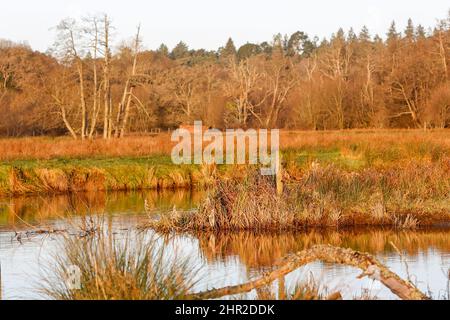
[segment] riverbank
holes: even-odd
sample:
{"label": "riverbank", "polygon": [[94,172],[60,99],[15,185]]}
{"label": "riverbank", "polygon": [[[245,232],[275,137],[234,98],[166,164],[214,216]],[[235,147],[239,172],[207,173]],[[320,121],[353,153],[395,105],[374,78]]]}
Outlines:
{"label": "riverbank", "polygon": [[[244,214],[245,210],[266,212],[262,217],[256,217],[259,222],[268,221],[266,225],[256,227],[263,229],[280,229],[279,221],[283,221],[280,225],[295,226],[392,225],[404,228],[448,222],[450,213],[450,130],[427,131],[411,130],[360,131],[306,132],[282,131],[280,139],[282,155],[284,194],[280,199],[273,199],[274,192],[271,188],[254,189],[248,177],[256,168],[250,166],[224,165],[213,166],[199,165],[174,165],[170,157],[170,137],[166,134],[158,136],[137,137],[108,141],[98,140],[82,142],[59,138],[0,139],[1,160],[0,169],[0,196],[47,195],[87,192],[194,189],[201,190],[214,189],[217,185],[235,181],[226,188],[240,196],[246,195],[256,203],[227,203],[237,217],[229,220],[228,211],[223,220],[229,223],[240,221],[234,225],[220,226],[221,229],[254,229],[249,218]],[[271,215],[280,212],[290,212],[278,218]],[[222,200],[222,195],[215,193],[216,201]],[[203,222],[192,228],[204,229]]]}
{"label": "riverbank", "polygon": [[123,191],[140,190],[189,188],[193,187],[200,188],[208,186],[211,182],[211,168],[206,166],[177,166],[172,164],[169,156],[152,156],[137,158],[107,158],[73,159],[29,160],[7,161],[0,164],[0,195],[52,194],[56,194],[86,191]]}

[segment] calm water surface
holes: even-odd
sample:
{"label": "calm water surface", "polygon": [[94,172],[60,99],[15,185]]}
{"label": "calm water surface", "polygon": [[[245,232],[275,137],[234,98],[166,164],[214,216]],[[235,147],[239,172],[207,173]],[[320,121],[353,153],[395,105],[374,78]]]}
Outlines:
{"label": "calm water surface", "polygon": [[[422,290],[436,299],[448,299],[450,282],[450,229],[424,230],[412,232],[400,232],[378,229],[374,230],[310,231],[277,235],[245,233],[220,235],[178,236],[161,242],[179,255],[188,257],[198,270],[199,282],[194,289],[199,291],[209,288],[238,284],[258,276],[263,272],[270,270],[278,260],[290,253],[296,252],[317,244],[330,244],[371,253],[392,270],[404,278],[408,277]],[[108,227],[118,239],[136,231],[137,226],[149,218],[144,209],[144,202],[156,213],[170,210],[174,207],[187,210],[195,208],[204,195],[198,192],[178,191],[176,192],[114,193],[110,194],[98,193],[63,196],[0,199],[0,256],[3,299],[41,299],[46,298],[38,290],[42,285],[43,270],[49,266],[58,249],[59,237],[55,235],[40,235],[18,241],[14,238],[16,232],[35,230],[35,226],[51,226],[55,228],[67,228],[68,221],[86,213],[101,215]],[[297,283],[312,279],[326,292],[341,291],[346,299],[368,296],[386,299],[396,299],[391,293],[378,282],[367,279],[357,280],[360,271],[351,267],[314,263],[297,270],[286,277],[286,287],[293,289]],[[256,293],[252,292],[245,298],[256,298]],[[393,244],[401,251],[402,256],[395,250]]]}

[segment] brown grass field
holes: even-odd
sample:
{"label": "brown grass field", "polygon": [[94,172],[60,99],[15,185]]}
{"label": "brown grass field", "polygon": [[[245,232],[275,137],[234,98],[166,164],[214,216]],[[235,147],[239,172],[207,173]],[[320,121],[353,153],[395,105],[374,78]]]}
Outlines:
{"label": "brown grass field", "polygon": [[[17,160],[45,160],[59,158],[123,157],[143,157],[153,155],[169,155],[173,144],[170,140],[170,135],[165,133],[155,136],[132,136],[122,139],[105,140],[101,139],[81,141],[66,137],[59,137],[55,138],[43,137],[0,139],[0,160],[8,161]],[[368,146],[377,150],[385,150],[394,146],[403,149],[412,148],[414,153],[416,147],[429,145],[443,148],[447,153],[450,149],[450,130],[429,130],[425,132],[421,130],[348,130],[346,131],[281,131],[280,142],[282,149],[289,149],[350,148],[356,144]]]}

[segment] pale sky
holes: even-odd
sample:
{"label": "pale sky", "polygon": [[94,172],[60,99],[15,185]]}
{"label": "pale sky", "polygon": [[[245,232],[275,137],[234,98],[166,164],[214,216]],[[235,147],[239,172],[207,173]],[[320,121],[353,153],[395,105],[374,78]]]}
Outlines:
{"label": "pale sky", "polygon": [[363,25],[367,25],[372,35],[377,33],[384,36],[392,20],[396,21],[399,30],[403,31],[407,20],[410,16],[416,25],[421,24],[427,28],[434,25],[437,19],[446,17],[450,4],[449,0],[311,0],[307,1],[295,0],[185,0],[120,0],[13,0],[0,3],[0,37],[16,41],[27,41],[34,49],[45,51],[53,43],[54,31],[50,30],[62,19],[68,17],[78,18],[83,15],[105,12],[111,17],[116,28],[115,41],[119,41],[131,38],[135,32],[137,24],[141,23],[144,46],[149,49],[155,49],[163,42],[171,48],[182,39],[191,48],[216,49],[224,44],[230,35],[238,46],[250,42],[270,41],[275,33],[290,34],[298,30],[307,32],[311,36],[328,37],[340,27],[347,31],[351,26],[358,32]]}

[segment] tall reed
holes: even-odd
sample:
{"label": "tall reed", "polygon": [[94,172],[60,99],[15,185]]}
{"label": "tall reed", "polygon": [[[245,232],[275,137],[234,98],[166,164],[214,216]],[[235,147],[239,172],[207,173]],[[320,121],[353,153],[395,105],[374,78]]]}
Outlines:
{"label": "tall reed", "polygon": [[[44,287],[41,293],[50,298],[60,300],[168,300],[183,299],[194,285],[194,273],[189,261],[172,257],[168,258],[167,253],[155,238],[146,238],[142,236],[128,234],[124,239],[114,239],[112,235],[100,230],[95,235],[83,238],[72,236],[64,237],[61,253],[57,254],[47,269]],[[72,288],[67,282],[67,278],[73,268],[79,271],[79,288]]]}

